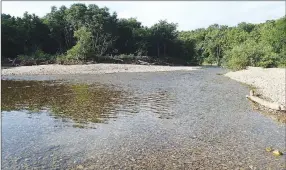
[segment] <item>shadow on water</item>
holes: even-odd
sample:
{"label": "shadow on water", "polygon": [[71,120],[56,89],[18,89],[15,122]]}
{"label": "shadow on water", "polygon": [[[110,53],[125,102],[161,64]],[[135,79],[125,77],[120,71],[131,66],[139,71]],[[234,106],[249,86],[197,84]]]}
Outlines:
{"label": "shadow on water", "polygon": [[44,110],[49,112],[54,117],[69,118],[78,123],[87,123],[85,122],[99,123],[103,122],[105,118],[115,118],[116,116],[115,111],[119,105],[124,103],[122,91],[112,89],[98,85],[72,84],[65,84],[57,82],[29,81],[20,81],[2,80],[2,86],[1,90],[2,96],[2,111],[27,110],[31,113],[36,113]]}

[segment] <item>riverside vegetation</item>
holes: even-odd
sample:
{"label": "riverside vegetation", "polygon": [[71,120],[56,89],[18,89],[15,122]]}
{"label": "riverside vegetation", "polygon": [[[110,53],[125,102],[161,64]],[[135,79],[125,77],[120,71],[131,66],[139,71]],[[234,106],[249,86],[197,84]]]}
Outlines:
{"label": "riverside vegetation", "polygon": [[41,18],[34,14],[24,13],[23,17],[16,17],[5,14],[1,14],[2,40],[2,65],[9,62],[15,65],[27,65],[57,63],[64,64],[73,64],[84,63],[88,61],[97,62],[105,62],[134,63],[141,60],[148,63],[186,65],[200,65],[204,63],[222,65],[235,70],[243,69],[247,66],[270,67],[281,67],[285,66],[286,60],[286,20],[285,16],[275,20],[269,20],[264,23],[256,24],[242,22],[235,26],[231,27],[224,25],[213,24],[208,27],[189,31],[177,31],[177,24],[162,20],[150,27],[146,27],[134,18],[124,19],[118,19],[116,13],[110,13],[108,7],[100,8],[94,4],[86,6],[85,4],[77,3],[68,8],[64,6],[59,8],[52,6],[50,12]]}

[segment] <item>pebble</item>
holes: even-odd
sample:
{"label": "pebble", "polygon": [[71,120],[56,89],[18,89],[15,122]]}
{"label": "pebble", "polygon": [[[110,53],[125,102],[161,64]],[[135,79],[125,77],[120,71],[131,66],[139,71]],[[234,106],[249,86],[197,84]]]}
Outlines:
{"label": "pebble", "polygon": [[268,152],[270,152],[274,150],[270,147],[267,147],[266,150]]}
{"label": "pebble", "polygon": [[279,156],[283,155],[283,153],[278,150],[274,150],[272,153],[274,154],[272,155]]}
{"label": "pebble", "polygon": [[84,166],[83,165],[79,165],[78,164],[77,169],[84,169]]}

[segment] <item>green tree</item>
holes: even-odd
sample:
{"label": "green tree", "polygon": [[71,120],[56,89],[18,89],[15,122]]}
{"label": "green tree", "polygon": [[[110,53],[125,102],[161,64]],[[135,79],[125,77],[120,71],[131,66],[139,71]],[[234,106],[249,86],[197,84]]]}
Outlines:
{"label": "green tree", "polygon": [[65,6],[61,6],[60,9],[58,9],[54,6],[52,7],[51,8],[51,12],[47,14],[44,18],[44,23],[49,27],[50,31],[50,37],[54,40],[55,44],[54,47],[56,52],[60,53],[64,53],[74,45],[74,41],[75,41],[73,37],[74,31],[71,25],[66,19],[65,17],[67,8]]}
{"label": "green tree", "polygon": [[80,29],[74,32],[74,37],[77,38],[77,44],[71,48],[71,49],[67,51],[67,59],[84,60],[85,60],[91,55],[92,55],[93,50],[92,47],[92,33],[85,27],[81,27]]}
{"label": "green tree", "polygon": [[157,23],[150,27],[144,27],[136,18],[122,19],[118,19],[116,13],[111,13],[107,7],[101,8],[94,4],[87,5],[80,3],[75,3],[68,8],[64,6],[57,8],[53,6],[48,14],[41,18],[33,14],[26,13],[21,17],[15,17],[4,14],[1,15],[2,37],[2,60],[8,58],[28,58],[32,60],[36,60],[43,59],[48,60],[53,59],[55,54],[62,58],[75,60],[97,60],[102,56],[109,56],[127,54],[131,56],[138,55],[145,55],[160,61],[179,64],[201,64],[204,62],[215,63],[220,66],[222,63],[231,67],[237,65],[237,68],[244,68],[246,65],[268,67],[285,66],[286,62],[286,21],[285,16],[277,20],[271,20],[264,23],[254,24],[242,22],[233,27],[229,27],[222,25],[214,24],[205,29],[201,28],[195,30],[178,32],[176,23],[169,23],[165,20],[161,20]]}
{"label": "green tree", "polygon": [[[165,57],[167,56],[169,44],[177,38],[178,34],[177,28],[177,24],[173,23],[169,23],[165,20],[160,20],[160,21],[152,26],[151,26],[150,30],[151,34],[150,40],[151,40],[152,47],[156,47],[157,54],[156,56],[160,58],[162,56],[161,53],[162,51],[163,53],[163,57]],[[153,53],[152,53],[153,55],[155,54]]]}

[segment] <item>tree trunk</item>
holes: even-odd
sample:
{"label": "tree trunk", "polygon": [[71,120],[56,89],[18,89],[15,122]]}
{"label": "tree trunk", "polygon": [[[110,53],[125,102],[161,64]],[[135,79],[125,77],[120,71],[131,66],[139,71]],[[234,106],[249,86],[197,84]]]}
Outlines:
{"label": "tree trunk", "polygon": [[217,50],[217,66],[221,66],[220,59],[220,49],[218,45]]}
{"label": "tree trunk", "polygon": [[60,41],[59,44],[59,50],[61,54],[63,51],[62,47],[62,43]]}
{"label": "tree trunk", "polygon": [[164,57],[166,57],[166,44],[164,42]]}
{"label": "tree trunk", "polygon": [[157,45],[157,55],[159,59],[160,56],[160,51],[159,42]]}

